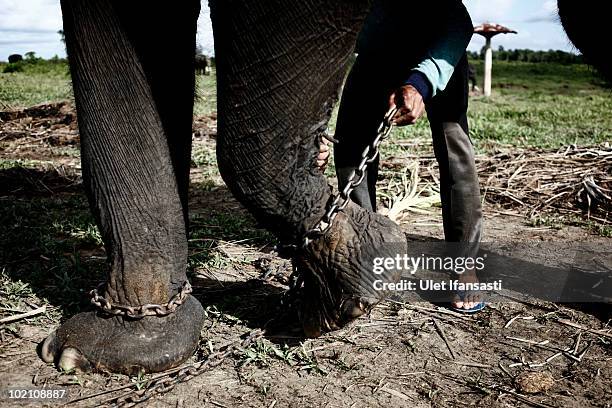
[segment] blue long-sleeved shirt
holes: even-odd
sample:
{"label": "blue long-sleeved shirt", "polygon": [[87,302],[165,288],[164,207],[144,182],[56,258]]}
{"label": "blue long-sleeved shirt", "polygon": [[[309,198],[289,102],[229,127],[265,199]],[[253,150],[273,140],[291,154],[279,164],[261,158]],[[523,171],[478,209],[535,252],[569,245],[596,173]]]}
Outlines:
{"label": "blue long-sleeved shirt", "polygon": [[386,64],[401,64],[405,69],[406,73],[402,84],[412,84],[427,100],[445,89],[454,71],[455,67],[465,52],[473,33],[473,25],[470,17],[461,0],[430,0],[426,1],[406,0],[375,0],[358,40],[357,51],[361,58],[375,57],[387,59]]}

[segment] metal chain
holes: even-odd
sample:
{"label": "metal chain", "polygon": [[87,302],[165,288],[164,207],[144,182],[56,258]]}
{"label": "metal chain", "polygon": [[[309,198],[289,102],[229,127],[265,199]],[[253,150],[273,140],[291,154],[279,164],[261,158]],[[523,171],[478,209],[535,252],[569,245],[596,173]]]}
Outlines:
{"label": "metal chain", "polygon": [[361,161],[357,167],[351,174],[346,185],[329,203],[323,216],[314,227],[306,232],[302,241],[302,247],[308,246],[313,240],[322,236],[331,228],[333,221],[339,213],[345,209],[349,202],[351,192],[361,184],[365,178],[368,165],[375,161],[379,154],[379,146],[389,135],[393,127],[392,120],[398,110],[395,106],[387,112],[377,131],[377,135],[373,142],[364,149],[361,156]]}
{"label": "metal chain", "polygon": [[133,407],[144,402],[157,395],[166,393],[174,389],[176,385],[186,382],[221,364],[227,358],[236,352],[247,348],[262,338],[263,334],[262,330],[254,330],[248,334],[245,340],[241,341],[239,345],[231,344],[224,349],[211,354],[203,361],[175,370],[169,374],[163,374],[149,381],[145,388],[140,390],[134,390],[110,400],[103,402],[106,404],[112,404],[113,407],[120,408],[126,408]]}
{"label": "metal chain", "polygon": [[183,304],[189,294],[192,293],[192,287],[187,280],[181,288],[181,290],[176,294],[166,304],[148,304],[137,306],[114,304],[98,293],[105,284],[101,284],[97,288],[90,291],[91,303],[105,313],[116,316],[120,315],[136,319],[139,319],[148,316],[166,316],[175,312],[178,307]]}
{"label": "metal chain", "polygon": [[[240,349],[244,349],[259,340],[262,335],[262,331],[254,331],[238,346],[228,346],[226,350],[210,354],[206,360],[196,364],[182,368],[173,376],[165,376],[157,378],[150,382],[144,390],[132,391],[105,403],[116,403],[112,406],[119,408],[129,408],[144,402],[157,395],[169,392],[178,384],[186,382],[219,365],[228,357]],[[386,114],[377,131],[377,135],[373,142],[364,149],[361,156],[361,162],[348,178],[347,185],[329,203],[325,213],[313,228],[305,233],[302,244],[304,248],[315,239],[323,235],[331,228],[332,224],[338,213],[344,210],[349,203],[351,192],[361,184],[365,178],[368,165],[375,161],[379,154],[380,145],[389,135],[393,127],[392,119],[397,112],[397,108],[393,108]],[[193,291],[189,282],[185,282],[180,292],[173,296],[167,304],[161,305],[150,304],[138,306],[114,305],[99,294],[97,288],[90,292],[92,303],[105,312],[115,315],[123,315],[135,318],[139,318],[147,316],[164,316],[173,312],[183,303],[188,294]],[[293,282],[292,288],[301,286],[297,275],[298,282]]]}

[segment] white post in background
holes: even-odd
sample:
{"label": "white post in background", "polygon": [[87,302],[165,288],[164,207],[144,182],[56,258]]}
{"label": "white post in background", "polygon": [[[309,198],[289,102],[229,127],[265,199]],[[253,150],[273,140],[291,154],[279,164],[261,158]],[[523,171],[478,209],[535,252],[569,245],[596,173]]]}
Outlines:
{"label": "white post in background", "polygon": [[487,36],[486,40],[485,51],[484,86],[484,93],[485,97],[491,97],[492,81],[492,57],[491,38]]}

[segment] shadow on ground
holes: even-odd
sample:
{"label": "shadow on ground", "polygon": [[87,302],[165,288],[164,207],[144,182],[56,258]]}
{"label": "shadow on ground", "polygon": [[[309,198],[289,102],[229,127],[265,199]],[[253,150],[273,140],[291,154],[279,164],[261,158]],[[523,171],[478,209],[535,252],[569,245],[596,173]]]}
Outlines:
{"label": "shadow on ground", "polygon": [[288,302],[297,300],[289,298],[284,288],[262,280],[254,279],[243,282],[220,282],[195,278],[191,280],[195,288],[194,295],[201,303],[206,310],[221,314],[227,319],[236,323],[241,323],[251,329],[260,329],[265,330],[265,337],[275,343],[293,345],[297,345],[305,339],[297,310],[297,304]]}
{"label": "shadow on ground", "polygon": [[[0,241],[0,262],[4,274],[13,280],[28,283],[35,294],[61,308],[65,317],[90,307],[86,292],[103,280],[106,269],[105,254],[100,236],[89,210],[78,174],[62,168],[36,169],[19,166],[0,170],[0,190],[7,192],[1,197],[0,222],[4,226]],[[205,307],[213,307],[239,319],[251,328],[269,328],[272,336],[301,336],[298,315],[294,308],[280,305],[285,288],[259,279],[230,282],[203,279],[192,272],[195,268],[214,259],[218,242],[248,240],[250,244],[269,247],[272,239],[270,235],[256,228],[254,220],[234,201],[225,186],[216,186],[213,191],[196,184],[192,187],[196,201],[192,206],[190,269],[197,297]],[[489,245],[484,245],[488,253],[488,262],[496,275],[487,277],[492,280],[502,271],[520,271],[519,275],[511,276],[500,274],[510,283],[514,277],[513,291],[550,301],[562,291],[569,292],[568,282],[584,282],[584,275],[560,265],[550,265],[527,261],[524,256],[512,255],[508,248],[497,251]],[[612,314],[609,303],[594,303],[595,297],[587,303],[574,301],[568,305],[606,321]],[[611,280],[609,275],[594,276],[603,281],[598,292],[604,300]],[[406,235],[410,243],[442,242],[417,235]],[[440,301],[421,291],[415,300]],[[533,285],[529,283],[549,281],[552,289],[548,294],[545,285]],[[593,275],[588,282],[594,286]]]}
{"label": "shadow on ground", "polygon": [[[32,168],[17,164],[0,170],[0,226],[0,271],[13,282],[21,281],[37,296],[60,308],[66,317],[89,308],[88,291],[104,280],[107,269],[105,251],[100,235],[90,211],[80,178],[77,173],[64,167]],[[192,213],[191,237],[195,237],[190,246],[190,271],[215,257],[216,242],[248,238],[259,244],[268,237],[265,232],[255,229],[253,221],[244,210],[223,211],[224,198],[232,197],[224,186],[211,191],[207,183],[203,189],[199,184],[193,184],[192,190],[199,203]],[[210,207],[202,208],[202,203],[216,203]]]}

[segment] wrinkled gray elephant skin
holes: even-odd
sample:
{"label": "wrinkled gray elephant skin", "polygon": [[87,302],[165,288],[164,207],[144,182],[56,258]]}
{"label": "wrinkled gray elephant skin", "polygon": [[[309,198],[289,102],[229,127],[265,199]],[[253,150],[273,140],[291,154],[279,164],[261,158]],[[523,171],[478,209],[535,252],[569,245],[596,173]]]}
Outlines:
{"label": "wrinkled gray elephant skin", "polygon": [[[108,255],[108,277],[101,294],[109,303],[131,306],[167,303],[186,283],[188,214],[187,207],[194,89],[195,45],[199,0],[182,0],[173,4],[116,0],[61,0],[64,26],[79,124],[84,185]],[[215,39],[218,88],[218,132],[217,155],[222,177],[232,192],[260,223],[284,242],[300,245],[302,236],[322,217],[332,192],[315,164],[320,136],[325,132],[360,28],[371,5],[365,0],[213,0],[211,10]],[[324,235],[296,253],[296,263],[304,278],[300,315],[306,336],[316,336],[339,328],[368,311],[385,296],[373,289],[373,280],[398,280],[397,270],[378,276],[372,272],[372,259],[407,251],[405,237],[397,224],[351,203]],[[173,315],[140,317],[110,316],[98,311],[78,314],[65,322],[40,345],[41,358],[66,370],[102,370],[125,373],[162,371],[180,364],[190,357],[197,345],[204,317],[202,305],[189,295]],[[559,0],[561,19],[571,39],[602,72],[610,76],[610,58],[593,41],[607,27],[595,1]]]}

